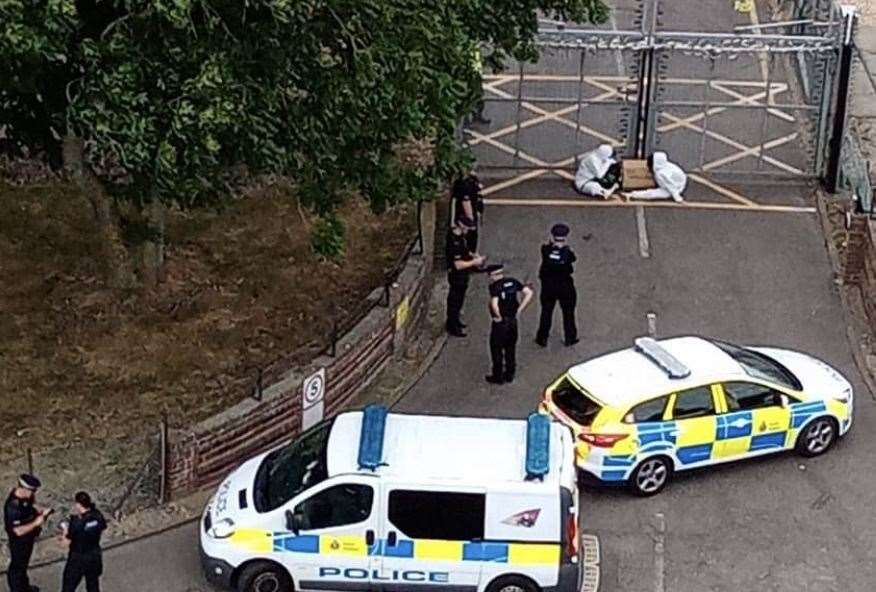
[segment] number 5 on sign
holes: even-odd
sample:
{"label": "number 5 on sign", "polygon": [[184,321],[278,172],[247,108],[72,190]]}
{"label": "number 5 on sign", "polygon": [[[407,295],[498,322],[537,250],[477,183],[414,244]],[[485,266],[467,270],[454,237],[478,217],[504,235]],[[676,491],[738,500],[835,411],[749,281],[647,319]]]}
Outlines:
{"label": "number 5 on sign", "polygon": [[754,0],[735,0],[734,8],[737,12],[742,13],[751,13],[754,8]]}
{"label": "number 5 on sign", "polygon": [[323,368],[306,378],[302,386],[302,431],[321,421],[324,413],[324,400],[326,380],[325,368]]}

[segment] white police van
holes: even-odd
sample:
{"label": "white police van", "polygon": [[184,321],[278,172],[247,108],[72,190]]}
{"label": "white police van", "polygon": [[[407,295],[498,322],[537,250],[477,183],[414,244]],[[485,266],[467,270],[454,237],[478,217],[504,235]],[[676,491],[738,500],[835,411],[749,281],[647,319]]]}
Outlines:
{"label": "white police van", "polygon": [[361,411],[343,413],[316,426],[292,442],[244,463],[223,482],[205,509],[200,536],[202,565],[208,580],[221,587],[246,592],[288,592],[292,590],[490,592],[572,592],[580,589],[582,579],[577,535],[578,497],[572,435],[568,428],[535,413],[525,421],[390,414],[381,406],[370,406]]}

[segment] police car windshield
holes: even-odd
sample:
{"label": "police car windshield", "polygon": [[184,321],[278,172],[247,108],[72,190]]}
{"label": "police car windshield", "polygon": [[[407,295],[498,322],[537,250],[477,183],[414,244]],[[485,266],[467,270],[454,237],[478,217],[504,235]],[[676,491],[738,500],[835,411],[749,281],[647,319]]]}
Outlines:
{"label": "police car windshield", "polygon": [[274,451],[266,456],[258,470],[254,485],[254,499],[256,510],[260,512],[267,512],[280,507],[299,493],[327,478],[327,464],[326,455],[327,443],[333,420],[329,420],[316,426],[288,445]]}
{"label": "police car windshield", "polygon": [[802,390],[802,385],[795,375],[779,362],[764,354],[725,342],[714,340],[714,344],[738,362],[745,372],[751,377],[769,382],[773,382],[793,390]]}
{"label": "police car windshield", "polygon": [[572,382],[569,378],[565,377],[555,386],[551,394],[554,403],[571,419],[580,426],[589,426],[595,417],[601,409],[600,405],[588,397],[585,392]]}

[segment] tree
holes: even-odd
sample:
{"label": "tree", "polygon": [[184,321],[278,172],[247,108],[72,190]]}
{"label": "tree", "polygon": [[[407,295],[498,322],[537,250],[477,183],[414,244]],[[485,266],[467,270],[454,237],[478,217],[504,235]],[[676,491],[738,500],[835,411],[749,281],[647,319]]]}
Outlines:
{"label": "tree", "polygon": [[[193,0],[0,0],[0,74],[13,83],[0,89],[0,119],[18,142],[57,153],[63,135],[83,139],[86,159],[113,197],[147,210],[150,203],[194,208],[221,201],[241,164],[250,174],[273,173],[294,178],[304,203],[320,214],[330,214],[351,190],[363,193],[376,209],[419,196],[466,165],[467,155],[454,143],[453,132],[460,117],[471,109],[480,87],[480,75],[472,66],[473,50],[483,44],[492,49],[485,61],[498,66],[509,55],[522,60],[536,58],[537,11],[578,22],[603,20],[608,12],[600,0]],[[431,144],[433,157],[426,166],[398,157],[405,143],[424,140]]]}

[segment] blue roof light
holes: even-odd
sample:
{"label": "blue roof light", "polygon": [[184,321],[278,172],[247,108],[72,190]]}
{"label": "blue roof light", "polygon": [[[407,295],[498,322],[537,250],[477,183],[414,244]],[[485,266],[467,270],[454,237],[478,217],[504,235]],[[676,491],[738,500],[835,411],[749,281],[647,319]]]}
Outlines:
{"label": "blue roof light", "polygon": [[358,464],[360,469],[376,470],[380,466],[384,465],[382,458],[384,436],[388,411],[385,406],[377,405],[369,405],[364,408],[363,412],[358,455]]}
{"label": "blue roof light", "polygon": [[525,466],[528,480],[537,478],[542,479],[549,471],[550,435],[550,420],[548,416],[535,413],[531,413],[527,420],[526,449],[526,462]]}

